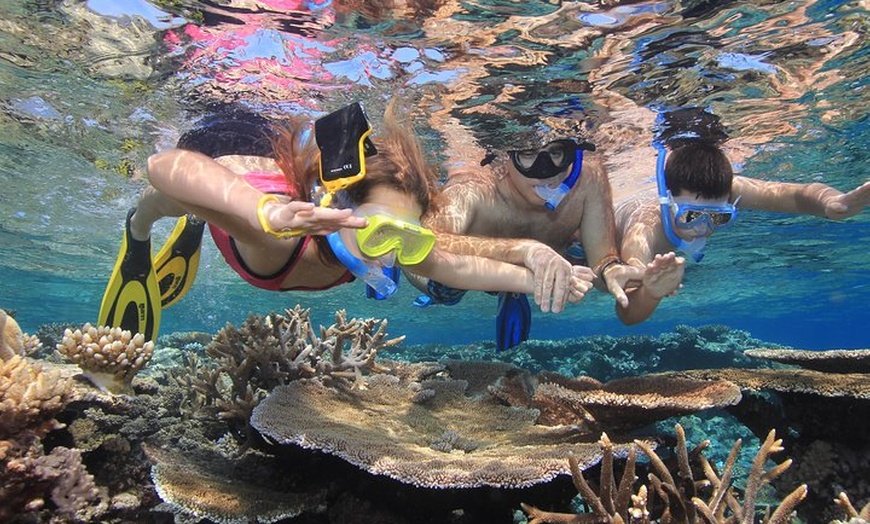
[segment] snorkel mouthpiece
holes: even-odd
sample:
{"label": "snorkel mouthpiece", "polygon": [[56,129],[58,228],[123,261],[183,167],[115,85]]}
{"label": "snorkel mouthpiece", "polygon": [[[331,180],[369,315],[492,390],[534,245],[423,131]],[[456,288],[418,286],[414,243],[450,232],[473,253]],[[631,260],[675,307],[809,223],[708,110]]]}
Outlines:
{"label": "snorkel mouthpiece", "polygon": [[564,198],[575,185],[580,176],[582,170],[583,152],[583,148],[577,148],[575,152],[575,156],[571,171],[568,177],[564,180],[555,188],[543,184],[534,186],[534,190],[539,197],[545,201],[545,207],[551,211],[555,211],[561,203]]}
{"label": "snorkel mouthpiece", "polygon": [[386,298],[394,294],[397,290],[398,286],[389,276],[387,276],[381,267],[367,264],[362,260],[353,255],[347,248],[341,238],[340,233],[336,231],[327,235],[326,236],[332,250],[338,259],[353,275],[362,280],[382,296]]}

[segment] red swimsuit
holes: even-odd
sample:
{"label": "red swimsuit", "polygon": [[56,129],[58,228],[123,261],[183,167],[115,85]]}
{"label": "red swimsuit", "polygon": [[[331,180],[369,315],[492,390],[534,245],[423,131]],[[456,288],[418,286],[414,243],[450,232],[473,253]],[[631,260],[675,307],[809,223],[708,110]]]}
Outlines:
{"label": "red swimsuit", "polygon": [[[312,238],[306,235],[299,243],[285,264],[277,271],[270,275],[258,275],[249,268],[242,259],[235,244],[235,240],[225,231],[210,223],[209,228],[214,242],[229,265],[246,281],[259,288],[278,291],[290,291],[294,290],[307,291],[328,289],[353,280],[353,275],[348,271],[332,284],[322,287],[299,286],[288,288],[281,288],[282,283],[293,270]],[[245,180],[254,187],[264,192],[295,196],[281,173],[253,172],[244,175]]]}

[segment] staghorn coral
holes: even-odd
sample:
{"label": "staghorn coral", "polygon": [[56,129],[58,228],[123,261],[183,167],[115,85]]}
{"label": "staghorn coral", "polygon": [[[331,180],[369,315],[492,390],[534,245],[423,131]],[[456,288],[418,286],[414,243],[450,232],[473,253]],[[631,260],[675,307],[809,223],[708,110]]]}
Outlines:
{"label": "staghorn coral", "polygon": [[870,373],[870,349],[852,350],[847,349],[818,351],[787,349],[772,349],[760,348],[743,351],[746,356],[753,358],[775,361],[780,363],[798,366],[805,369],[831,373]]}
{"label": "staghorn coral", "polygon": [[245,442],[242,452],[255,436],[248,423],[252,409],[275,387],[303,378],[317,378],[327,383],[363,387],[363,374],[381,369],[374,361],[379,350],[400,343],[405,337],[387,338],[387,320],[372,319],[348,319],[344,309],[336,312],[334,325],[319,328],[319,335],[311,324],[309,310],[297,305],[283,315],[273,314],[263,317],[251,315],[239,329],[229,324],[218,333],[205,349],[210,362],[203,362],[193,357],[188,357],[186,371],[173,373],[172,381],[188,392],[182,400],[182,410],[191,415],[217,416],[227,421],[238,437]]}
{"label": "staghorn coral", "polygon": [[[734,444],[721,474],[707,461],[702,452],[710,444],[706,440],[691,451],[687,447],[683,428],[676,424],[677,444],[675,451],[677,459],[677,471],[671,472],[661,457],[644,442],[636,441],[637,447],[649,457],[653,472],[648,475],[649,484],[642,484],[634,493],[636,458],[634,450],[629,453],[621,478],[617,484],[615,477],[612,444],[605,433],[599,442],[604,454],[597,492],[587,481],[573,456],[569,456],[572,475],[577,491],[592,510],[592,514],[573,514],[550,512],[525,504],[521,506],[530,518],[529,524],[633,523],[644,524],[655,522],[720,524],[727,523],[753,524],[756,516],[756,497],[762,486],[778,476],[790,466],[792,460],[787,460],[765,471],[765,465],[771,454],[782,451],[781,440],[775,439],[775,431],[770,432],[755,457],[742,500],[731,484],[732,471],[741,445],[739,438]],[[769,524],[788,523],[796,506],[807,495],[806,485],[801,485],[789,494],[772,513],[765,516],[764,523]],[[692,469],[691,462],[698,463],[705,479],[698,479]]]}
{"label": "staghorn coral", "polygon": [[57,345],[57,350],[82,369],[86,377],[99,387],[113,393],[133,393],[132,381],[137,372],[146,365],[153,355],[154,345],[152,341],[145,342],[143,334],[133,335],[130,331],[102,326],[95,327],[88,323],[76,330],[66,329],[61,343]]}
{"label": "staghorn coral", "polygon": [[866,436],[870,431],[870,373],[831,373],[795,368],[749,370],[727,368],[664,373],[659,376],[729,380],[738,385],[743,392],[743,398],[737,405],[727,408],[735,417],[761,438],[766,428],[774,427],[782,437],[799,466],[788,471],[773,486],[781,492],[795,480],[807,478],[812,489],[798,511],[817,518],[832,518],[830,503],[840,490],[845,490],[860,502],[870,499],[870,449]]}
{"label": "staghorn coral", "polygon": [[[487,486],[518,488],[548,481],[569,471],[562,458],[573,449],[579,464],[584,468],[600,460],[601,451],[592,443],[581,444],[582,436],[571,427],[547,427],[535,425],[536,410],[505,406],[486,397],[466,395],[466,382],[447,378],[440,378],[418,382],[401,380],[395,375],[378,374],[367,377],[365,388],[329,387],[316,380],[297,381],[277,388],[256,407],[250,423],[269,440],[282,444],[292,444],[333,454],[373,474],[385,475],[405,483],[428,488],[464,488]],[[625,453],[626,445],[618,444],[617,453]]]}

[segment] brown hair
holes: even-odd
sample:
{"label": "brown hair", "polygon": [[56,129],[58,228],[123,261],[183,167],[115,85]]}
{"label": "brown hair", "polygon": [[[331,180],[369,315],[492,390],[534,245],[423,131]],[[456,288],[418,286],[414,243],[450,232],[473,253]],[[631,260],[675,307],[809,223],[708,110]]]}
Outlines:
{"label": "brown hair", "polygon": [[[387,107],[381,127],[382,131],[371,139],[379,153],[366,159],[366,177],[345,190],[347,197],[354,206],[365,202],[372,189],[379,186],[387,186],[406,194],[412,195],[420,206],[424,215],[431,209],[437,175],[436,171],[426,160],[419,142],[412,130],[412,126],[398,116],[398,104],[394,99]],[[274,143],[276,160],[287,180],[300,199],[310,200],[311,191],[319,176],[318,162],[320,153],[315,142],[313,127],[311,123],[299,117],[292,117],[284,126],[277,126]],[[317,235],[314,240],[318,245],[318,251],[324,263],[337,263],[325,237]]]}
{"label": "brown hair", "polygon": [[666,185],[673,195],[678,196],[684,191],[698,195],[703,198],[715,199],[730,195],[733,178],[733,172],[731,164],[724,152],[716,145],[708,142],[696,142],[675,148],[668,157],[665,168]]}

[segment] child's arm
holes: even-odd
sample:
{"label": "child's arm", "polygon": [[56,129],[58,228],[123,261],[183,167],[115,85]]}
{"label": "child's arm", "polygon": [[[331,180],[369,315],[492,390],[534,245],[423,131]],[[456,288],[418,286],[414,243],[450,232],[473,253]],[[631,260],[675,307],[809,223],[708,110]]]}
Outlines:
{"label": "child's arm", "polygon": [[735,176],[732,186],[732,202],[739,197],[738,207],[743,208],[785,213],[807,214],[834,219],[843,219],[860,213],[870,202],[870,181],[848,193],[844,193],[825,184],[819,183],[802,184],[766,181],[739,176]]}
{"label": "child's arm", "polygon": [[665,234],[661,227],[659,214],[654,206],[637,211],[625,225],[620,251],[627,264],[637,268],[644,268],[645,272],[642,281],[629,286],[626,291],[629,300],[627,307],[616,303],[616,316],[626,325],[637,324],[649,318],[658,306],[662,298],[679,288],[684,269],[684,259],[673,254],[656,255],[656,250],[666,244],[665,240],[659,237]]}
{"label": "child's arm", "polygon": [[[523,267],[477,256],[457,255],[436,248],[422,263],[405,268],[414,273],[437,281],[448,286],[460,289],[499,292],[503,291],[530,294],[535,293],[535,278],[531,271]],[[546,295],[539,305],[543,311],[559,312],[563,309],[565,300],[572,302],[579,302],[591,288],[594,276],[588,268],[578,266],[567,283],[569,290],[553,290],[552,297],[564,297],[562,301],[557,300],[550,304],[550,295]]]}

